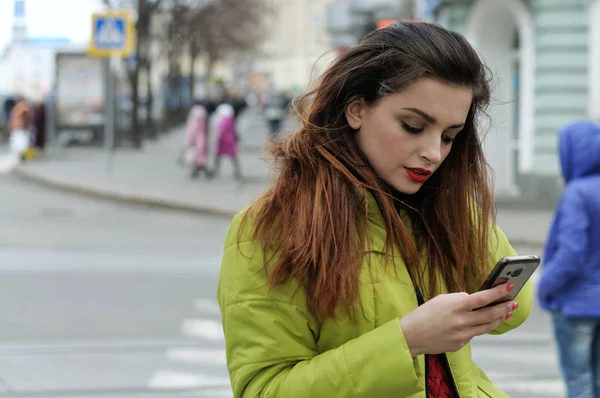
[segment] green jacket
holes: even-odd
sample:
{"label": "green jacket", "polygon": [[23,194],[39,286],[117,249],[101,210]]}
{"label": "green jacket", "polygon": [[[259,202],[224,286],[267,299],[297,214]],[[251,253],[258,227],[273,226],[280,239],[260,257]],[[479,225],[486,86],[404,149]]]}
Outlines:
{"label": "green jacket", "polygon": [[[398,320],[418,306],[414,288],[405,267],[398,269],[397,275],[383,267],[385,234],[383,219],[374,201],[370,199],[368,220],[372,235],[371,247],[367,255],[371,261],[371,267],[364,267],[360,277],[360,299],[363,309],[353,321],[342,310],[337,318],[326,320],[320,327],[307,309],[304,292],[301,288],[295,295],[297,282],[289,282],[268,291],[261,246],[251,239],[252,220],[245,225],[238,248],[237,239],[243,212],[235,217],[227,234],[217,294],[221,310],[226,344],[227,363],[235,398],[311,398],[358,397],[363,398],[414,397],[425,398],[424,356],[412,358]],[[458,351],[447,354],[450,369],[461,398],[490,397],[508,397],[493,385],[482,370],[472,361],[470,343]],[[508,320],[492,333],[498,334],[504,333],[518,326],[527,319],[532,307],[532,287],[528,284],[517,297],[519,307]],[[497,249],[491,267],[500,257],[516,254],[501,230],[497,228],[498,236]]]}

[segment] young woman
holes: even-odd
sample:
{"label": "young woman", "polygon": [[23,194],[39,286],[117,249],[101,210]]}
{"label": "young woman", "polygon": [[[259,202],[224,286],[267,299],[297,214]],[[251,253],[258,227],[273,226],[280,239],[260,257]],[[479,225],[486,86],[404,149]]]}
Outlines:
{"label": "young woman", "polygon": [[299,106],[302,127],[284,140],[273,142],[271,151],[279,174],[272,188],[234,219],[226,238],[218,292],[226,343],[228,367],[235,397],[329,398],[334,397],[506,397],[471,359],[470,340],[477,335],[505,333],[521,324],[530,313],[533,292],[528,284],[514,300],[474,311],[506,296],[513,286],[501,285],[478,293],[479,288],[498,259],[515,253],[503,233],[494,223],[494,206],[476,120],[490,98],[486,68],[463,36],[432,24],[400,22],[373,32],[337,60]]}

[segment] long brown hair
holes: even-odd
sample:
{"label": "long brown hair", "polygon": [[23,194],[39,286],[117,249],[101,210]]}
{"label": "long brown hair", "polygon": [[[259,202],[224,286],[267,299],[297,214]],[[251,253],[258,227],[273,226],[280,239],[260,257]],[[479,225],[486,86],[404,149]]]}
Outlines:
{"label": "long brown hair", "polygon": [[[450,291],[474,291],[484,278],[489,260],[489,222],[495,217],[486,164],[477,130],[476,117],[488,104],[490,92],[486,69],[476,53],[463,36],[436,25],[424,23],[399,22],[368,34],[360,44],[338,57],[317,82],[316,88],[302,98],[296,108],[303,126],[284,139],[271,142],[269,148],[278,174],[272,188],[265,193],[248,212],[254,219],[254,238],[264,246],[264,253],[276,254],[264,257],[270,287],[296,279],[306,292],[308,308],[319,322],[334,315],[339,305],[350,310],[358,297],[358,281],[365,255],[368,229],[366,206],[366,193],[374,195],[385,224],[387,259],[393,259],[392,253],[400,253],[408,270],[431,298],[439,289],[438,273]],[[473,100],[463,131],[457,136],[450,153],[428,184],[412,197],[408,212],[413,226],[413,235],[409,233],[397,210],[398,203],[384,182],[377,176],[355,141],[356,132],[348,125],[344,111],[353,100],[362,98],[371,106],[385,95],[401,92],[423,76],[473,90]],[[429,287],[423,286],[424,274],[420,253],[427,252]]]}

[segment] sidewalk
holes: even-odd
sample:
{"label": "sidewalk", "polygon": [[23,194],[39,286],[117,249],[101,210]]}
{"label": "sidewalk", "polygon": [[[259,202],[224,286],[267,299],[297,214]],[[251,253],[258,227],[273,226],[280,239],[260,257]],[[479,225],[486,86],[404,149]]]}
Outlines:
{"label": "sidewalk", "polygon": [[57,188],[107,199],[113,199],[137,204],[163,207],[231,216],[258,197],[267,188],[268,178],[268,169],[267,162],[260,159],[261,153],[257,151],[246,152],[241,155],[240,160],[243,170],[244,180],[240,182],[233,180],[233,168],[225,158],[222,162],[220,175],[211,180],[206,180],[201,177],[195,180],[189,178],[190,169],[179,166],[176,162],[177,155],[184,141],[184,133],[182,129],[169,133],[157,142],[147,143],[142,151],[123,149],[117,151],[113,159],[110,171],[107,166],[107,157],[103,149],[89,148],[63,148],[57,150],[46,158],[21,165],[13,172],[19,177]]}
{"label": "sidewalk", "polygon": [[[101,148],[58,148],[46,158],[19,166],[14,172],[19,177],[49,186],[102,198],[122,201],[136,204],[220,215],[230,217],[257,198],[269,185],[269,166],[259,148],[266,135],[256,115],[246,115],[246,120],[241,120],[242,150],[241,161],[245,180],[237,183],[233,178],[233,169],[227,159],[223,160],[220,176],[212,180],[190,180],[188,170],[177,165],[176,158],[183,142],[183,129],[172,131],[155,142],[148,142],[142,151],[121,149],[116,152],[111,171],[107,170],[107,156]],[[548,212],[536,212],[499,208],[498,213],[498,223],[513,244],[539,247],[543,245],[552,215]]]}

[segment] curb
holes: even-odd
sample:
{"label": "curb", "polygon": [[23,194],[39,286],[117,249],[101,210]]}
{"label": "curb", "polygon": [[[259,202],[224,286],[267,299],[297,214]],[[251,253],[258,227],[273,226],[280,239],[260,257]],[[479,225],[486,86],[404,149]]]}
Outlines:
{"label": "curb", "polygon": [[[112,191],[98,189],[93,187],[74,184],[41,176],[35,173],[28,172],[21,167],[17,167],[12,172],[12,174],[23,180],[41,185],[49,188],[109,201],[147,207],[214,216],[228,218],[232,218],[237,214],[239,210],[229,210],[207,205],[205,206],[183,203],[157,198],[133,194],[124,194]],[[522,238],[511,239],[509,236],[508,238],[512,246],[539,247],[543,247],[546,243],[533,240]]]}
{"label": "curb", "polygon": [[163,199],[131,194],[124,194],[112,191],[98,189],[88,186],[73,184],[41,176],[37,174],[26,171],[22,167],[18,167],[12,171],[13,175],[22,180],[38,184],[42,186],[62,191],[104,200],[140,206],[157,208],[199,214],[224,217],[229,218],[233,218],[238,211],[216,208],[212,206],[202,206],[171,201]]}

